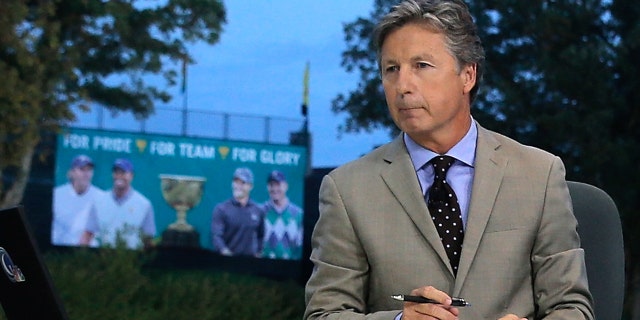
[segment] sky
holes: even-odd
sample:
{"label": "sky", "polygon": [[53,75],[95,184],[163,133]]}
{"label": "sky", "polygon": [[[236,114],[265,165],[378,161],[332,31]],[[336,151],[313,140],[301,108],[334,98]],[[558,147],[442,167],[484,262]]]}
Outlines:
{"label": "sky", "polygon": [[[390,139],[386,131],[380,130],[370,133],[358,133],[340,134],[338,127],[345,122],[346,114],[335,115],[331,110],[331,101],[340,93],[346,94],[357,87],[358,74],[348,73],[341,65],[341,54],[346,47],[342,24],[355,21],[359,17],[368,18],[373,8],[373,0],[293,0],[249,1],[233,0],[224,2],[228,18],[219,42],[213,45],[197,44],[190,46],[190,52],[196,63],[188,67],[186,96],[181,94],[179,85],[169,90],[175,97],[165,108],[200,110],[224,113],[302,120],[301,110],[305,65],[309,62],[309,129],[312,136],[311,166],[315,168],[335,167],[357,158]],[[191,126],[201,126],[200,130],[206,130],[212,122],[202,121]],[[151,124],[167,121],[153,116],[146,121]],[[78,122],[93,121],[84,117]],[[130,122],[122,121],[125,126]]]}

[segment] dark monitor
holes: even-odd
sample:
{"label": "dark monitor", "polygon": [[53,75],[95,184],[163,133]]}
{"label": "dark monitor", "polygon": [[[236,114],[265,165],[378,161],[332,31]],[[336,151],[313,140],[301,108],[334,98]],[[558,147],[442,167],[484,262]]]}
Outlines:
{"label": "dark monitor", "polygon": [[0,210],[0,302],[4,311],[6,318],[10,320],[29,319],[49,319],[53,320],[68,319],[67,315],[54,287],[47,268],[44,263],[24,214],[23,206],[17,206]]}

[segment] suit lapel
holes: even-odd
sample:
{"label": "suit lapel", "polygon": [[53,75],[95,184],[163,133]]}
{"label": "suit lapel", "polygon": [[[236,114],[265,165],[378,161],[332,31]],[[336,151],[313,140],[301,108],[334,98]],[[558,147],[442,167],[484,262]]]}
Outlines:
{"label": "suit lapel", "polygon": [[452,275],[453,275],[446,253],[442,245],[436,229],[431,220],[430,215],[426,206],[416,174],[408,152],[403,141],[402,135],[399,135],[391,144],[389,150],[384,156],[384,160],[389,163],[386,169],[382,171],[381,176],[391,192],[409,216],[419,231],[438,255],[444,264],[449,268]]}
{"label": "suit lapel", "polygon": [[495,203],[498,191],[501,185],[508,159],[499,151],[500,143],[493,137],[489,131],[483,128],[478,125],[478,137],[476,150],[475,171],[469,208],[469,212],[463,247],[456,284],[453,295],[461,291],[464,282],[477,251]]}

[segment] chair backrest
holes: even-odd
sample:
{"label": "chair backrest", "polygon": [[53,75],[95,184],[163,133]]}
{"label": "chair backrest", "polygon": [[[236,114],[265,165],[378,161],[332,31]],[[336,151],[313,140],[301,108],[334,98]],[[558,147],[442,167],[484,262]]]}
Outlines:
{"label": "chair backrest", "polygon": [[569,181],[568,186],[573,203],[574,213],[578,222],[578,232],[581,238],[581,243],[584,250],[590,289],[594,299],[595,318],[599,320],[618,320],[622,318],[625,274],[624,269],[624,245],[620,217],[615,203],[606,192],[592,185],[578,182]]}

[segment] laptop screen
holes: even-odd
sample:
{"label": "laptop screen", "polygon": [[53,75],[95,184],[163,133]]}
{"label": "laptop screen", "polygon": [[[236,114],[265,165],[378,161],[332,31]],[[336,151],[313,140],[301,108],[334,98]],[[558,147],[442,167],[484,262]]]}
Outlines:
{"label": "laptop screen", "polygon": [[49,273],[40,254],[29,226],[25,218],[23,206],[14,207],[0,210],[0,302],[4,311],[6,318],[10,320],[25,319],[50,319],[55,320],[68,318],[51,280]]}

